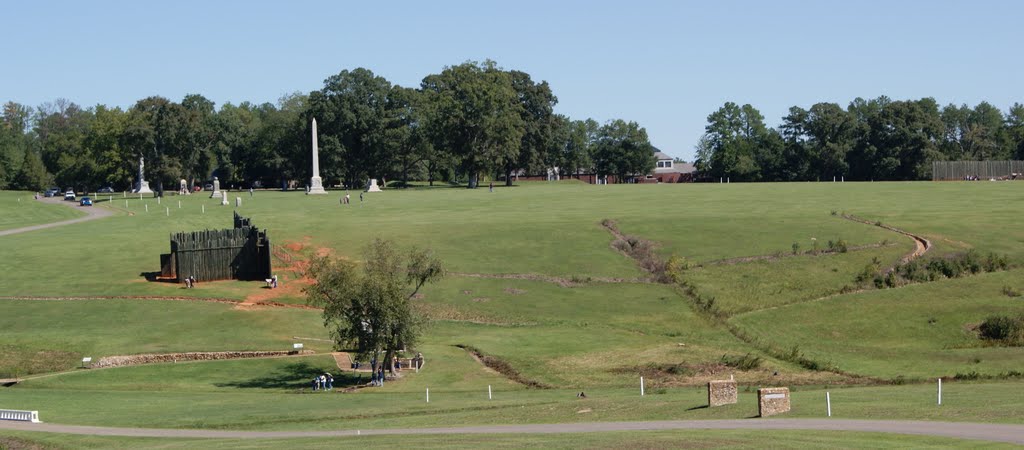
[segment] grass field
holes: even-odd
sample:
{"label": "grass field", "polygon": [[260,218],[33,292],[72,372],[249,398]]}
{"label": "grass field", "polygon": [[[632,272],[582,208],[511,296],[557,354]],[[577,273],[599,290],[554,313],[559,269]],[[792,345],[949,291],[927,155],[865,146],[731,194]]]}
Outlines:
{"label": "grass field", "polygon": [[0,231],[76,218],[85,215],[73,209],[58,205],[49,205],[34,201],[34,193],[19,191],[0,191],[0,211],[4,211],[0,218]]}
{"label": "grass field", "polygon": [[1017,448],[1009,444],[1000,444],[981,441],[875,433],[742,430],[687,430],[671,431],[541,434],[413,436],[364,436],[345,438],[255,439],[242,440],[222,439],[175,439],[48,435],[36,433],[12,433],[6,442],[0,436],[0,445],[9,443],[12,447],[34,445],[56,448],[79,449],[110,448],[211,449],[238,448],[266,449],[289,448],[372,448],[395,447],[474,449],[484,448],[605,449],[636,448],[744,448],[763,447],[766,440],[772,443],[772,448],[899,448],[942,449],[951,448],[994,449]]}
{"label": "grass field", "polygon": [[[982,346],[971,328],[988,315],[1024,313],[1024,302],[1001,293],[1006,285],[1021,289],[1024,235],[1015,215],[1022,188],[1018,183],[833,183],[594,186],[572,183],[529,183],[496,191],[435,188],[367,194],[365,204],[338,205],[339,193],[312,198],[293,192],[229,193],[243,198],[239,212],[268,230],[273,243],[298,260],[320,251],[359,260],[361,246],[377,236],[434,249],[454,274],[424,290],[417,307],[434,320],[417,348],[427,355],[429,369],[386,387],[352,394],[307,395],[304,385],[312,373],[332,368],[329,341],[305,340],[321,356],[163,365],[76,372],[31,380],[0,391],[5,407],[46,410],[46,421],[99,425],[255,429],[309,429],[661,419],[738,418],[754,415],[753,393],[745,392],[735,407],[704,409],[703,381],[734,375],[743,386],[789,385],[795,388],[793,417],[821,417],[823,385],[831,385],[835,414],[839,417],[1021,422],[1020,380],[950,384],[949,405],[932,409],[934,377],[974,373],[988,377],[1024,367],[1019,348]],[[116,199],[97,203],[116,212],[111,218],[0,238],[1,297],[180,296],[303,303],[299,270],[276,261],[286,288],[269,293],[259,282],[201,282],[197,289],[145,281],[144,273],[156,271],[171,232],[230,227],[232,209],[202,196]],[[150,352],[287,349],[297,336],[320,339],[328,337],[317,311],[266,307],[242,309],[223,303],[144,300],[6,300],[0,300],[0,374],[54,371],[72,367],[81,357]],[[908,237],[840,217],[843,212],[928,237],[935,246],[927,258],[972,250],[1006,254],[1016,269],[960,279],[839,295],[874,258],[887,268],[914,248]],[[649,282],[634,261],[611,248],[612,234],[600,224],[615,219],[621,232],[655,242],[661,257],[678,255],[695,265],[682,274],[697,296],[715,299],[717,315],[703,313],[683,288]],[[17,193],[0,193],[0,229],[73,217],[74,209],[17,199]],[[783,433],[793,446],[956,445],[948,441],[825,433],[817,444]],[[484,367],[456,345],[470,346],[504,362],[522,377],[553,389],[530,389]],[[837,366],[843,373],[810,370],[763,352],[767,348],[796,349],[807,358]],[[755,434],[734,432],[712,435],[708,445],[749,446]],[[572,446],[573,440],[563,437],[510,439],[511,446]],[[847,253],[805,254],[841,238],[853,249]],[[873,379],[930,383],[837,388]],[[726,363],[740,356],[759,359],[757,367],[743,371]],[[689,433],[648,433],[652,447]],[[622,442],[613,432],[592,441],[595,447],[611,447]],[[581,389],[593,393],[583,414],[573,394]],[[638,402],[637,381],[643,374],[651,394]],[[488,384],[504,394],[491,401],[481,397]],[[430,406],[420,401],[427,386],[433,392]]]}

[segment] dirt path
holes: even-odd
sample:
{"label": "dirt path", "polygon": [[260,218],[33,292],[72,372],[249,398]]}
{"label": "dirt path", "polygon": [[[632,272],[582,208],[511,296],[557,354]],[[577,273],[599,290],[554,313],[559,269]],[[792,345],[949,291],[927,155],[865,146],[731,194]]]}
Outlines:
{"label": "dirt path", "polygon": [[107,208],[94,206],[92,207],[80,207],[77,202],[67,202],[55,197],[47,198],[44,197],[37,200],[45,203],[62,204],[86,213],[86,216],[68,220],[44,224],[30,226],[0,231],[0,236],[4,236],[39,230],[73,224],[97,219],[109,216],[114,213]]}
{"label": "dirt path", "polygon": [[864,224],[876,226],[911,238],[915,244],[915,250],[901,259],[900,264],[906,263],[923,255],[931,249],[932,245],[929,240],[921,236],[913,234],[903,230],[878,222],[874,222],[851,215],[843,214],[841,217],[848,220]]}
{"label": "dirt path", "polygon": [[86,435],[109,436],[180,438],[261,439],[328,437],[367,435],[445,435],[450,434],[587,433],[615,431],[678,430],[726,430],[741,429],[764,430],[803,430],[873,432],[931,436],[1024,444],[1024,425],[1014,424],[959,423],[947,422],[817,419],[737,419],[733,420],[707,420],[575,423],[423,428],[309,431],[243,431],[184,429],[157,429],[100,427],[5,421],[0,421],[0,430],[11,430]]}

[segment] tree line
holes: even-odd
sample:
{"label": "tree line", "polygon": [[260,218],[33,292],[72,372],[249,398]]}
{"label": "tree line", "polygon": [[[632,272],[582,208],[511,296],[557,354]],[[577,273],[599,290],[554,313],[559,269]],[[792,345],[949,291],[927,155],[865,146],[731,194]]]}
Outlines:
{"label": "tree line", "polygon": [[177,190],[177,180],[186,179],[191,186],[218,177],[223,185],[280,187],[307,183],[311,173],[311,119],[318,120],[321,176],[329,184],[361,186],[371,177],[406,183],[415,180],[462,183],[475,188],[481,179],[504,178],[509,186],[517,173],[536,174],[558,166],[562,174],[596,173],[626,179],[629,175],[649,173],[656,163],[646,131],[635,122],[619,119],[600,124],[591,119],[577,120],[553,112],[557,99],[547,81],[536,82],[527,72],[503,69],[491,60],[450,66],[425,77],[417,89],[396,85],[364,68],[345,70],[326,79],[321,90],[286,95],[276,103],[216,104],[202,95],[192,94],[177,102],[158,96],[143,98],[127,109],[102,105],[85,108],[63,99],[32,108],[12,102],[5,103],[0,124],[0,188],[37,190],[53,184],[89,191],[105,186],[128,190],[135,181],[139,156],[146,158],[146,178],[159,193],[167,186]]}
{"label": "tree line", "polygon": [[840,177],[851,180],[918,180],[931,178],[932,162],[947,160],[997,160],[1024,159],[1024,106],[1017,102],[1005,113],[985,101],[973,107],[952,104],[942,107],[932,98],[898,101],[882,96],[871,100],[855,99],[845,109],[835,103],[818,103],[806,109],[797,106],[791,107],[778,128],[768,128],[761,113],[750,104],[740,105],[729,102],[708,116],[705,133],[696,146],[696,166],[703,179],[729,178],[735,181],[793,181],[822,180]]}

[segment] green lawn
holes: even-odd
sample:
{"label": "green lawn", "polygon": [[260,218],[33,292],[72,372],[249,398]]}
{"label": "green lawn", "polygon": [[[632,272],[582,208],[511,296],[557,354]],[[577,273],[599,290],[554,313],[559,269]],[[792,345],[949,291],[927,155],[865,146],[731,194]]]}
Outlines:
{"label": "green lawn", "polygon": [[[81,436],[20,432],[11,432],[6,442],[17,448],[14,444],[31,444],[55,448],[79,449],[110,448],[206,449],[243,448],[260,449],[303,448],[312,449],[410,447],[429,449],[529,448],[560,449],[588,448],[594,449],[649,448],[752,448],[763,447],[766,441],[771,442],[771,447],[784,449],[827,448],[933,448],[1008,449],[1017,447],[1010,444],[920,436],[858,432],[739,430],[679,430],[675,431],[641,431],[589,433],[464,435],[431,436],[427,435],[371,436],[319,438],[274,439],[184,439]],[[0,435],[0,444],[5,444],[4,438]]]}
{"label": "green lawn", "polygon": [[[0,377],[44,371],[61,370],[77,366],[83,356],[91,356],[96,361],[103,356],[149,353],[197,351],[258,350],[289,350],[295,341],[294,336],[326,339],[327,335],[318,312],[298,309],[238,310],[231,305],[200,302],[139,300],[90,300],[68,301],[0,300],[0,327],[3,331],[3,341],[0,345]],[[305,348],[319,351],[330,351],[330,342],[308,341]]]}
{"label": "green lawn", "polygon": [[85,214],[63,205],[56,205],[33,200],[34,193],[19,191],[0,191],[0,231],[28,226],[54,222],[76,218]]}
{"label": "green lawn", "polygon": [[[333,365],[329,356],[181,364],[85,371],[32,380],[1,391],[6,407],[42,410],[46,421],[100,425],[253,429],[312,429],[580,421],[749,417],[756,408],[748,391],[734,407],[704,409],[703,382],[732,375],[744,386],[789,385],[795,388],[793,417],[821,417],[823,390],[809,386],[852,381],[843,375],[810,371],[764,354],[733,335],[720,321],[698,313],[680,287],[636,282],[646,274],[610,246],[613,238],[600,221],[613,218],[622,232],[656,242],[661,256],[678,255],[698,264],[682,275],[698,294],[713,298],[732,326],[768,347],[798,350],[815,361],[831,362],[849,374],[928,381],[922,384],[832,389],[836,417],[1019,422],[1024,415],[1021,382],[950,383],[946,406],[933,408],[933,377],[976,372],[988,376],[1024,367],[1020,348],[982,347],[969,329],[992,313],[1024,313],[1022,300],[1002,295],[1004,285],[1020,290],[1022,269],[894,289],[833,296],[875,257],[888,267],[913,248],[906,236],[838,217],[845,212],[923,235],[934,242],[933,256],[974,249],[1008,254],[1011,264],[1024,266],[1024,233],[1014,212],[1023,188],[1017,183],[830,183],[589,186],[575,183],[528,183],[494,190],[437,189],[389,190],[343,208],[339,192],[317,197],[294,192],[229,193],[244,202],[238,211],[269,231],[271,241],[300,259],[321,251],[356,260],[363,245],[377,236],[434,249],[452,272],[464,274],[515,274],[527,278],[556,277],[574,282],[571,287],[530,279],[491,279],[455,274],[425,289],[417,304],[433,321],[417,348],[427,355],[428,370],[382,388],[350,393],[306,394],[306,378]],[[275,308],[240,310],[229,304],[148,300],[12,301],[15,296],[180,296],[240,299],[269,293],[257,282],[201,282],[197,289],[145,281],[145,273],[157,271],[171,232],[230,227],[232,210],[204,196],[101,200],[96,207],[114,208],[115,216],[60,228],[1,237],[0,331],[0,374],[50,371],[73,366],[81,357],[150,352],[287,349],[297,336],[320,339],[328,337],[317,311]],[[76,214],[73,208],[17,202],[18,193],[0,192],[0,229]],[[826,433],[817,441],[785,436],[784,446],[954,445],[949,442]],[[469,345],[508,364],[523,377],[555,389],[529,389],[483,367],[456,345]],[[787,256],[796,242],[803,252],[842,238],[851,246],[885,244],[841,254]],[[303,303],[297,269],[275,262],[288,288],[274,301]],[[744,372],[723,364],[723,356],[761,357],[761,367]],[[573,446],[569,438],[518,437],[509,445]],[[711,435],[711,442],[748,446],[753,433]],[[652,448],[687,433],[650,433]],[[785,257],[721,265],[719,260],[762,255]],[[623,442],[609,434],[591,441],[595,447],[612,447]],[[636,384],[644,374],[652,395],[638,400]],[[306,347],[322,353],[331,350],[328,341],[305,340]],[[497,388],[495,401],[484,398],[487,384]],[[473,437],[463,437],[452,445],[474,445]],[[580,389],[590,396],[583,404],[574,397]],[[428,386],[433,394],[429,406],[421,396]]]}
{"label": "green lawn", "polygon": [[812,359],[832,362],[845,371],[888,378],[931,378],[971,372],[992,375],[1013,370],[1021,371],[1024,366],[1024,352],[1019,348],[985,347],[970,328],[993,314],[1015,315],[1024,313],[1024,300],[1003,295],[1002,286],[1021,287],[1022,270],[981,275],[969,278],[943,281],[831,298],[825,301],[795,305],[737,316],[733,321],[749,332],[783,348],[797,347]]}

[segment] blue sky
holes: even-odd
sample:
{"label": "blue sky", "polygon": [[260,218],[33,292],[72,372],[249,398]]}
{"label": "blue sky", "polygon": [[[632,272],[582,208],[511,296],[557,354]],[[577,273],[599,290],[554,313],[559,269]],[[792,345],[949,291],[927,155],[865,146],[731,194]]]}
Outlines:
{"label": "blue sky", "polygon": [[0,41],[0,100],[35,105],[62,97],[88,107],[99,103],[124,107],[153,94],[179,101],[186,94],[199,92],[217,103],[274,102],[284,93],[319,89],[324,79],[344,69],[365,67],[397,84],[417,87],[422,77],[467,60],[493,59],[507,69],[520,69],[550,83],[559,100],[556,110],[573,118],[635,120],[646,128],[654,146],[689,161],[708,115],[727,101],[753,104],[774,127],[791,106],[830,100],[844,106],[855,97],[936,98],[941,104],[990,102],[1005,111],[1013,102],[1024,102],[1024,2],[1002,1],[661,1],[521,1],[511,2],[383,2],[247,1],[3,2],[3,37]]}

